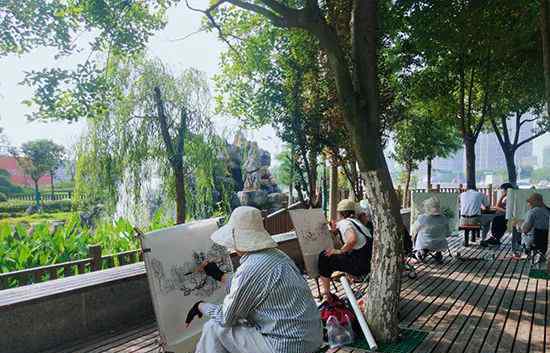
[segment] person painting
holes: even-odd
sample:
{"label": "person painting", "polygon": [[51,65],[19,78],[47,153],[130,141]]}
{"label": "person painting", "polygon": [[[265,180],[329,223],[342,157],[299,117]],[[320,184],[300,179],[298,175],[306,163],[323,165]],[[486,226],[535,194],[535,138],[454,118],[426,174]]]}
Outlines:
{"label": "person painting", "polygon": [[529,196],[527,201],[529,209],[527,213],[526,218],[521,227],[521,230],[524,235],[523,239],[527,249],[532,249],[541,255],[546,254],[548,246],[548,239],[550,215],[550,210],[544,203],[543,196],[537,192]]}
{"label": "person painting", "polygon": [[511,183],[505,183],[500,186],[501,194],[495,206],[496,211],[496,215],[493,219],[491,223],[491,235],[488,239],[481,241],[480,245],[485,247],[491,245],[500,245],[500,240],[504,235],[507,229],[506,210],[507,190],[513,188],[513,186]]}
{"label": "person painting", "polygon": [[489,207],[490,205],[488,200],[486,196],[482,193],[478,191],[473,188],[469,188],[467,191],[460,194],[460,209],[461,213],[460,224],[461,226],[474,225],[480,225],[481,221],[481,210]]}
{"label": "person painting", "polygon": [[340,235],[343,245],[340,249],[328,249],[322,252],[319,256],[319,267],[321,291],[325,300],[331,301],[332,297],[330,293],[330,278],[334,271],[341,271],[356,276],[362,276],[370,273],[373,240],[370,232],[362,223],[355,219],[356,205],[354,201],[350,200],[343,200],[337,205],[338,219],[335,231]]}
{"label": "person painting", "polygon": [[418,217],[412,227],[412,233],[415,238],[415,244],[414,249],[416,258],[420,261],[424,261],[426,255],[431,251],[435,251],[434,259],[439,262],[443,260],[442,251],[448,249],[448,243],[446,238],[451,235],[449,223],[449,219],[441,213],[440,200],[436,197],[432,197],[424,201],[423,205],[425,212]]}
{"label": "person painting", "polygon": [[292,260],[280,250],[264,228],[261,212],[254,207],[242,206],[234,210],[227,225],[223,226],[210,237],[214,242],[227,248],[235,250],[240,257],[240,264],[233,276],[222,272],[215,263],[204,263],[200,269],[217,281],[224,282],[230,291],[221,305],[197,302],[188,313],[186,322],[189,323],[197,317],[207,316],[209,320],[204,325],[201,338],[197,345],[196,353],[310,353],[317,352],[322,343],[322,326],[319,312],[306,281]]}

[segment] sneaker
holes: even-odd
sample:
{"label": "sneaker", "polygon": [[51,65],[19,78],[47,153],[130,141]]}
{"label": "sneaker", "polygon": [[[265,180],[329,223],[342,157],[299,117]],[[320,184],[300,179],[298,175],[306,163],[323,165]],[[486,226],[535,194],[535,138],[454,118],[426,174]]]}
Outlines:
{"label": "sneaker", "polygon": [[424,262],[425,256],[424,252],[422,251],[416,251],[415,254],[416,259],[420,262]]}
{"label": "sneaker", "polygon": [[433,256],[436,262],[441,263],[443,262],[443,256],[441,252],[436,252]]}
{"label": "sneaker", "polygon": [[524,259],[523,258],[521,253],[517,253],[517,252],[513,254],[511,258],[514,260],[518,260],[517,261]]}

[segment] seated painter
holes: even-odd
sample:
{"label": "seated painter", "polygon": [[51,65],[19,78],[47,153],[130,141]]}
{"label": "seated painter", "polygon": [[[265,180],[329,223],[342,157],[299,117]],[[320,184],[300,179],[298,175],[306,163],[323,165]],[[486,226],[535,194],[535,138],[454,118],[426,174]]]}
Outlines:
{"label": "seated painter", "polygon": [[438,261],[442,260],[442,251],[448,249],[448,243],[446,238],[450,235],[449,220],[441,211],[440,200],[436,197],[432,197],[423,202],[425,213],[420,215],[412,226],[412,233],[415,237],[415,244],[414,248],[415,254],[418,260],[423,261],[428,253],[435,251],[434,258]]}
{"label": "seated painter", "polygon": [[201,338],[196,347],[196,353],[285,353],[289,352],[302,353],[312,353],[318,350],[322,342],[322,329],[320,315],[307,283],[293,261],[285,254],[277,249],[277,244],[264,228],[261,212],[254,207],[242,206],[234,210],[227,225],[223,226],[210,237],[214,242],[236,252],[240,257],[240,265],[233,275],[222,272],[215,263],[204,263],[203,268],[206,274],[228,286],[229,292],[221,305],[199,302],[192,307],[188,314],[186,322],[190,323],[196,316],[206,315],[210,320],[204,324]]}
{"label": "seated painter", "polygon": [[523,242],[527,249],[532,249],[536,251],[540,254],[546,254],[548,246],[549,223],[550,217],[550,209],[544,204],[544,200],[542,195],[538,193],[533,193],[527,200],[529,210],[527,213],[526,218],[521,227],[521,230],[524,235],[523,238]]}
{"label": "seated painter", "polygon": [[331,301],[332,297],[330,294],[330,278],[333,272],[340,271],[356,276],[362,276],[370,273],[373,241],[372,236],[368,229],[359,221],[355,218],[356,206],[355,202],[351,200],[343,200],[337,205],[338,219],[335,231],[340,235],[343,246],[339,249],[328,249],[322,252],[319,256],[319,267],[321,292],[325,300]]}

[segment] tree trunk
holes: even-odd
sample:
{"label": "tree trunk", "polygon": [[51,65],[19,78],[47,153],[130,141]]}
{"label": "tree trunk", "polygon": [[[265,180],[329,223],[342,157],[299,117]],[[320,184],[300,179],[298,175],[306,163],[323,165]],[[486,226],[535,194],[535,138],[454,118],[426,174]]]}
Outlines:
{"label": "tree trunk", "polygon": [[427,187],[426,187],[428,192],[431,191],[432,187],[432,180],[431,182],[432,176],[432,160],[433,159],[429,158],[427,160]]}
{"label": "tree trunk", "polygon": [[337,217],[338,190],[338,167],[335,158],[332,158],[330,165],[330,191],[329,200],[330,220],[335,221]]}
{"label": "tree trunk", "polygon": [[54,196],[54,172],[51,172],[50,175],[50,180],[51,192],[51,196],[53,202]]}
{"label": "tree trunk", "polygon": [[550,16],[550,0],[540,0],[540,27],[542,40],[543,58],[543,65],[545,81],[545,94],[546,98],[547,114],[550,114],[550,22],[549,18]]}
{"label": "tree trunk", "polygon": [[[374,247],[369,284],[367,291],[368,297],[365,310],[366,318],[375,337],[382,342],[389,342],[397,340],[399,336],[399,319],[398,315],[399,309],[401,278],[401,265],[403,257],[403,247],[402,236],[404,227],[401,220],[400,211],[398,200],[392,184],[390,175],[385,161],[376,169],[371,169],[362,173],[365,179],[367,198],[370,204],[373,205],[374,225],[380,235],[374,238]],[[378,153],[382,154],[381,147]]]}
{"label": "tree trunk", "polygon": [[35,203],[37,207],[40,207],[41,202],[41,198],[39,190],[38,179],[34,180],[33,179],[34,184],[35,194]]}
{"label": "tree trunk", "polygon": [[508,176],[508,182],[512,184],[515,188],[517,185],[517,171],[515,161],[515,150],[511,149],[503,149],[503,150],[505,157]]}
{"label": "tree trunk", "polygon": [[407,162],[406,169],[406,181],[404,193],[405,207],[410,207],[410,183],[411,179],[412,167]]}
{"label": "tree trunk", "polygon": [[176,224],[181,224],[185,223],[186,204],[185,189],[185,180],[183,168],[174,169],[175,178],[176,200]]}
{"label": "tree trunk", "polygon": [[475,164],[476,160],[475,151],[475,141],[473,137],[466,136],[463,140],[465,148],[466,170],[466,180],[468,189],[476,189],[476,168]]}

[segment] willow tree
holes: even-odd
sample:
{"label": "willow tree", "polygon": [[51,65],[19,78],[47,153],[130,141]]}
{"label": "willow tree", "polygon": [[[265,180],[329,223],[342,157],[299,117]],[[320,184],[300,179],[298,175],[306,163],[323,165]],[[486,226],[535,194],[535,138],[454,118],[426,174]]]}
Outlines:
{"label": "willow tree", "polygon": [[[186,206],[188,197],[200,204],[211,205],[214,192],[214,170],[219,162],[217,158],[219,142],[212,133],[209,112],[210,95],[206,78],[202,73],[193,69],[186,70],[181,74],[174,74],[160,61],[135,57],[130,60],[112,60],[108,79],[114,90],[108,113],[91,120],[84,153],[80,157],[84,162],[79,164],[80,187],[89,182],[87,174],[89,170],[83,163],[88,163],[102,175],[95,180],[110,184],[110,189],[115,189],[124,179],[129,180],[132,193],[138,202],[143,182],[151,179],[157,170],[161,178],[161,183],[168,195],[173,195],[176,206],[176,223],[184,223],[188,212]],[[210,200],[198,200],[203,196]],[[193,187],[186,191],[186,185]]]}

